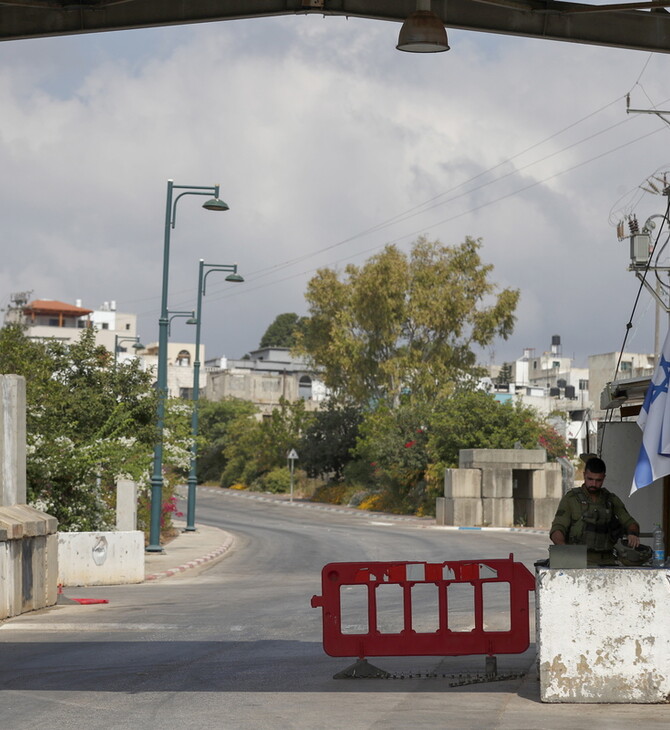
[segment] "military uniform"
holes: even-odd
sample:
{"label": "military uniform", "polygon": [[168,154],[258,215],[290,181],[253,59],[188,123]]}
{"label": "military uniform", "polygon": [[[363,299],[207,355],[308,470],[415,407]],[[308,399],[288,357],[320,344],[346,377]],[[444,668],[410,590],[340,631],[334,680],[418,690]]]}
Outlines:
{"label": "military uniform", "polygon": [[612,550],[620,534],[625,534],[630,526],[636,523],[635,519],[629,514],[620,498],[603,487],[598,490],[596,501],[592,501],[591,496],[584,486],[569,489],[560,502],[549,533],[559,531],[563,533],[566,544],[581,544],[587,546],[587,561],[589,565],[606,564],[616,564]]}

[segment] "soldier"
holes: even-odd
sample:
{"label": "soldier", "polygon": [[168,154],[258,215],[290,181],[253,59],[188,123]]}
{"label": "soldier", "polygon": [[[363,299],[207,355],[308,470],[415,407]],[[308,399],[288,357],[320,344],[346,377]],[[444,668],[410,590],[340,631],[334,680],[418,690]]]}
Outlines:
{"label": "soldier", "polygon": [[589,565],[616,564],[613,552],[614,545],[622,535],[627,535],[629,547],[635,548],[639,547],[639,525],[626,509],[621,499],[603,487],[606,474],[606,465],[600,458],[592,457],[587,460],[584,471],[584,484],[568,491],[563,497],[560,502],[550,530],[550,539],[555,544],[582,544],[587,546],[587,561]]}

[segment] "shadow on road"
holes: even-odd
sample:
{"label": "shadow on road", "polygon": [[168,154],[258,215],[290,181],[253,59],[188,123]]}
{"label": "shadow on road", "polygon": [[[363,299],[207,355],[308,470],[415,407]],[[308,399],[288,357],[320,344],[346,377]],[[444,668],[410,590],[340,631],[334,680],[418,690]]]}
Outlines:
{"label": "shadow on road", "polygon": [[518,693],[522,680],[519,676],[528,670],[535,653],[534,646],[523,654],[497,658],[499,675],[514,673],[515,678],[451,687],[452,683],[484,672],[484,657],[371,657],[370,662],[395,676],[390,679],[333,679],[333,675],[352,664],[353,658],[333,658],[324,655],[320,643],[285,640],[233,641],[105,641],[37,642],[36,637],[29,642],[2,642],[3,667],[0,671],[0,690],[123,692],[127,693],[166,692],[398,692],[400,684],[412,685],[412,692],[458,692]]}

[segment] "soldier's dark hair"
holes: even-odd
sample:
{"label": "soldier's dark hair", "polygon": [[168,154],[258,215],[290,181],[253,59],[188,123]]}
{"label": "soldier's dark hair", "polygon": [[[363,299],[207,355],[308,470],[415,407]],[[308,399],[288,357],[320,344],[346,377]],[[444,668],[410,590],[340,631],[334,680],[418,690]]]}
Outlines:
{"label": "soldier's dark hair", "polygon": [[594,474],[606,474],[606,467],[605,462],[601,459],[597,457],[592,457],[587,460],[583,471],[589,471]]}

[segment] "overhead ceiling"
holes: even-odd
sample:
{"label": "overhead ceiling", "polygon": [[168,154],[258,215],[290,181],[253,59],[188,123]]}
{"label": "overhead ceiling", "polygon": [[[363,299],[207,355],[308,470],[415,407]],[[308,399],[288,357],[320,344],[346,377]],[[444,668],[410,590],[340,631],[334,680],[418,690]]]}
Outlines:
{"label": "overhead ceiling", "polygon": [[[0,0],[0,40],[9,40],[248,18],[313,13],[329,16],[344,16],[401,22],[417,8],[414,0],[88,0]],[[431,9],[451,28],[618,47],[666,53],[670,51],[670,2],[622,2],[606,4],[582,4],[552,0],[433,0]]]}

